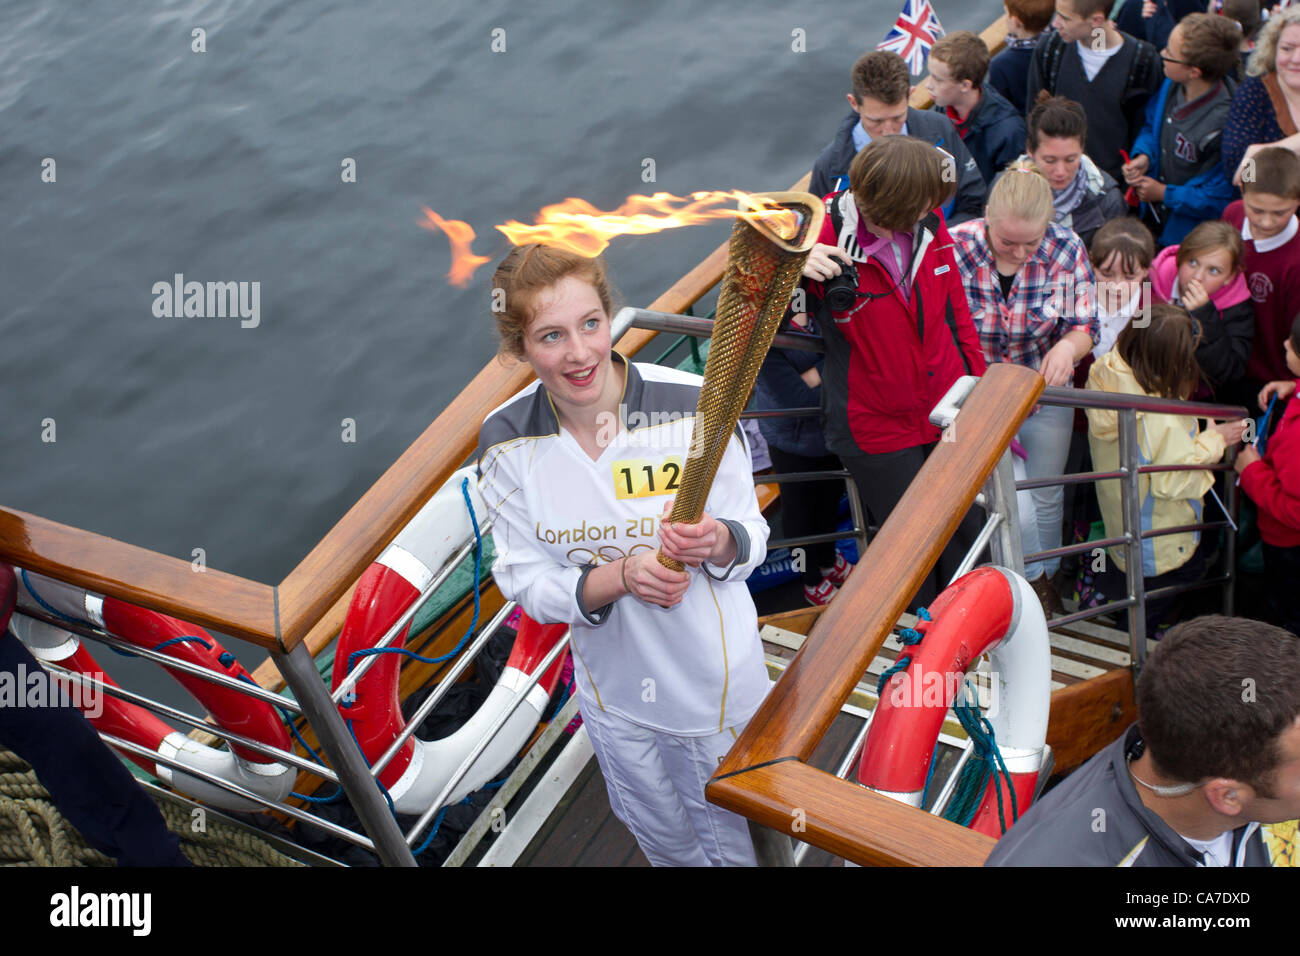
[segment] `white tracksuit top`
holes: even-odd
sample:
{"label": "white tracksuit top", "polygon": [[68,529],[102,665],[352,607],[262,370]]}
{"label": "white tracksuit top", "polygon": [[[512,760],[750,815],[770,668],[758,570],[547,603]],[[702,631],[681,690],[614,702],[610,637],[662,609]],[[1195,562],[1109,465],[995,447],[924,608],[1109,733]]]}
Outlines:
{"label": "white tracksuit top", "polygon": [[622,401],[624,428],[608,427],[604,452],[594,462],[568,432],[561,430],[547,391],[536,382],[490,414],[481,429],[479,455],[481,487],[492,517],[497,558],[492,572],[500,590],[539,622],[572,625],[576,682],[584,708],[596,706],[645,727],[680,735],[714,734],[749,720],[769,687],[753,601],[744,580],[765,558],[769,529],[757,506],[747,445],[739,428],[730,440],[706,504],[707,513],[728,523],[739,552],[731,569],[688,569],[692,580],[681,603],[668,610],[625,595],[604,608],[583,608],[579,595],[588,568],[660,545],[657,530],[664,505],[675,493],[690,442],[701,378],[678,370],[627,362],[615,353],[611,374],[626,370]]}

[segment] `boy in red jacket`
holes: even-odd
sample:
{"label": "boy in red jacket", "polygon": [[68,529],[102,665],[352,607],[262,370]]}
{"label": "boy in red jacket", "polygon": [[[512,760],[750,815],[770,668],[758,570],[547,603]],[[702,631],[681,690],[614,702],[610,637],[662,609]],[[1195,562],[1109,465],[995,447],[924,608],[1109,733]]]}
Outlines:
{"label": "boy in red jacket", "polygon": [[1269,607],[1277,622],[1295,634],[1300,635],[1300,545],[1300,401],[1293,399],[1300,376],[1300,315],[1293,322],[1290,334],[1284,345],[1286,365],[1293,379],[1268,382],[1260,392],[1259,399],[1262,407],[1274,394],[1278,402],[1287,401],[1281,422],[1267,442],[1267,452],[1262,458],[1253,446],[1248,446],[1239,453],[1235,463],[1241,487],[1257,506],[1260,533],[1263,540],[1266,585]]}

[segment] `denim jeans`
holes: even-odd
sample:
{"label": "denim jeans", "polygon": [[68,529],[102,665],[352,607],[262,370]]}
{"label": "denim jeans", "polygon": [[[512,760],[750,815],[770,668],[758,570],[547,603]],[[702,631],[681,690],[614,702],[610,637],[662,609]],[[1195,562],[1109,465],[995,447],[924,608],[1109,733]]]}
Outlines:
{"label": "denim jeans", "polygon": [[[1045,405],[1022,424],[1018,437],[1028,456],[1025,462],[1027,478],[1057,477],[1063,474],[1070,444],[1074,413],[1071,407]],[[1033,520],[1022,520],[1022,544],[1026,557],[1032,553],[1061,547],[1064,500],[1064,487],[1057,485],[1029,491],[1033,507]],[[1059,570],[1060,558],[1026,563],[1025,577],[1032,581],[1044,573],[1050,577]],[[1018,502],[1024,502],[1024,495],[1019,495]]]}

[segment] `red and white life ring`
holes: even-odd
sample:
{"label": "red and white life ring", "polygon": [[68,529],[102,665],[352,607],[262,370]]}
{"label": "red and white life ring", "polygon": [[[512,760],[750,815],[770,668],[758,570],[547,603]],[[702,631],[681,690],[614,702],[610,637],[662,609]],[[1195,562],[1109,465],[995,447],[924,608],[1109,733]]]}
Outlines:
{"label": "red and white life ring", "polygon": [[[488,514],[473,467],[456,472],[361,576],[335,650],[332,686],[337,691],[349,672],[349,660],[355,652],[372,648],[432,580],[438,569],[474,534],[461,485],[465,478],[476,515]],[[567,629],[565,625],[539,625],[524,616],[510,659],[492,691],[473,717],[452,735],[429,742],[410,736],[379,776],[398,812],[412,814],[426,811],[489,727],[518,700],[523,687],[546,655]],[[380,654],[339,708],[367,759],[372,764],[390,747],[404,729],[398,690],[401,654]],[[445,802],[453,803],[487,783],[517,754],[535,730],[557,682],[564,655],[560,656],[517,708]],[[390,646],[401,647],[408,635],[409,624]]]}
{"label": "red and white life ring", "polygon": [[[863,745],[858,782],[879,793],[919,808],[941,725],[972,663],[986,652],[990,655],[996,705],[987,714],[1015,790],[1017,811],[1022,815],[1032,801],[1043,760],[1050,699],[1050,643],[1041,605],[1029,584],[1020,575],[999,567],[987,566],[968,573],[948,587],[929,608],[931,620],[916,625],[924,639],[903,651],[913,658],[905,669],[890,677],[882,690]],[[1002,834],[997,800],[1000,789],[1008,827],[1011,822],[1009,794],[1005,782],[995,773],[969,826],[996,838]]]}
{"label": "red and white life ring", "polygon": [[[34,573],[16,568],[18,611],[37,610],[97,626],[134,645],[237,679],[252,681],[242,664],[205,630],[179,620]],[[131,742],[151,752],[231,782],[273,802],[284,801],[290,794],[297,774],[292,767],[236,743],[223,751],[188,738],[142,707],[104,693],[96,696],[92,708],[83,694],[75,699],[95,729]],[[291,744],[284,723],[271,705],[165,665],[165,669],[195,697],[220,727],[288,752]],[[60,664],[63,668],[99,679],[110,686],[117,687],[75,634],[18,613],[9,624],[37,660]],[[264,806],[168,766],[131,753],[123,755],[174,788],[214,806],[234,810],[265,810]]]}

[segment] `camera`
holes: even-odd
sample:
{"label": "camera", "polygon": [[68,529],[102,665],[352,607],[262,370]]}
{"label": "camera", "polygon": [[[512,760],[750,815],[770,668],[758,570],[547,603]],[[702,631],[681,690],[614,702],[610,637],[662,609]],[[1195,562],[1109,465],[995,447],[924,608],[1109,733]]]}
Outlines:
{"label": "camera", "polygon": [[824,303],[833,312],[847,312],[855,306],[859,296],[857,290],[859,278],[856,268],[853,263],[845,260],[839,256],[831,256],[844,267],[841,273],[825,281]]}

